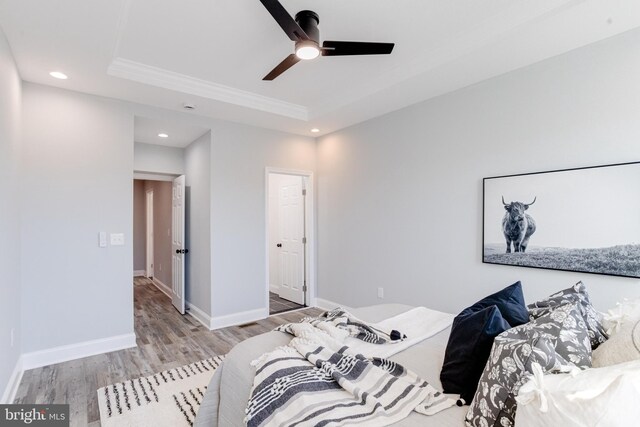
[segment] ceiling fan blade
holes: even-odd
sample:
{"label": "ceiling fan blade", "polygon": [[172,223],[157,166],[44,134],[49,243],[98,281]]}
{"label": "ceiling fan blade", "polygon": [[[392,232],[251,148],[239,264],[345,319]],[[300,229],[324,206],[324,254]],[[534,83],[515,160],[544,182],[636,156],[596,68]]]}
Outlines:
{"label": "ceiling fan blade", "polygon": [[279,64],[267,75],[262,80],[269,81],[273,80],[276,78],[301,60],[295,54],[291,54],[286,58]]}
{"label": "ceiling fan blade", "polygon": [[306,40],[310,39],[305,32],[281,4],[278,0],[260,0],[261,2],[292,41]]}
{"label": "ceiling fan blade", "polygon": [[394,43],[360,42],[344,41],[324,41],[322,49],[322,56],[339,56],[362,55],[369,55],[390,54],[392,51],[395,45]]}

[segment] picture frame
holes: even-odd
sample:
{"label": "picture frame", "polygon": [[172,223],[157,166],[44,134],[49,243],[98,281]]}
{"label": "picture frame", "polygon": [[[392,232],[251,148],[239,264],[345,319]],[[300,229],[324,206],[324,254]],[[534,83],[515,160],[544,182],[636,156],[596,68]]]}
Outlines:
{"label": "picture frame", "polygon": [[482,263],[627,277],[640,278],[640,161],[605,165],[489,177],[483,178],[483,208]]}

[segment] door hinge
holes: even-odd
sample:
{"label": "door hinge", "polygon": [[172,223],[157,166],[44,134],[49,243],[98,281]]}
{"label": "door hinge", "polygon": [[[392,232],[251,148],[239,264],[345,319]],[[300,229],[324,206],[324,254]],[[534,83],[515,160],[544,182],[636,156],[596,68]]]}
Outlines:
{"label": "door hinge", "polygon": [[307,191],[306,189],[302,189],[302,195],[305,196],[306,196],[307,192]]}
{"label": "door hinge", "polygon": [[306,281],[302,288],[303,292],[307,292],[307,288]]}
{"label": "door hinge", "polygon": [[305,244],[307,243],[307,238],[305,237],[302,238],[302,243]]}

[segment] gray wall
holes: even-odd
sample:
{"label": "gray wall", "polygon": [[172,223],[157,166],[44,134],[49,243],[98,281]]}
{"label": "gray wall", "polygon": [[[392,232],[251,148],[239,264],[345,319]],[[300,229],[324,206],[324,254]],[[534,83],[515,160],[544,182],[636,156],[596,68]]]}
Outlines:
{"label": "gray wall", "polygon": [[[0,198],[0,233],[3,243],[0,247],[0,271],[2,275],[0,282],[0,403],[5,403],[3,394],[19,357],[21,345],[21,327],[20,262],[21,258],[20,243],[20,228],[19,171],[21,144],[20,136],[22,91],[20,78],[10,48],[2,30],[0,29]],[[14,346],[11,346],[11,329],[14,329]]]}
{"label": "gray wall", "polygon": [[482,216],[482,177],[640,160],[640,31],[636,30],[476,85],[337,132],[320,139],[318,147],[319,188],[319,269],[320,297],[354,306],[378,303],[376,288],[385,287],[385,301],[421,304],[454,313],[481,297],[517,280],[523,280],[527,300],[532,301],[580,280],[586,283],[596,306],[604,310],[624,297],[640,297],[640,282],[632,279],[481,264]]}
{"label": "gray wall", "polygon": [[265,308],[266,276],[266,230],[265,211],[266,207],[265,168],[270,167],[315,171],[316,147],[314,139],[229,123],[225,123],[214,128],[211,152],[212,196],[212,279],[213,283],[212,304],[213,315],[217,317],[256,309]]}
{"label": "gray wall", "polygon": [[[315,139],[296,136],[135,104],[28,83],[24,85],[24,148],[22,254],[30,263],[23,263],[23,298],[30,301],[29,313],[22,316],[24,329],[31,332],[25,336],[23,351],[28,352],[133,332],[132,272],[133,268],[133,179],[134,161],[133,116],[172,120],[212,129],[212,135],[205,135],[185,150],[185,165],[192,216],[188,231],[191,241],[188,259],[189,287],[187,299],[207,313],[216,316],[266,308],[265,205],[264,170],[267,166],[315,170]],[[98,231],[125,232],[125,246],[99,249],[97,239]],[[215,254],[211,247],[216,240]]]}
{"label": "gray wall", "polygon": [[161,146],[135,142],[134,147],[134,170],[137,172],[144,172],[159,173],[177,175],[181,175],[185,173],[184,158],[184,148]]}
{"label": "gray wall", "polygon": [[186,187],[186,246],[189,250],[189,254],[185,257],[186,267],[185,276],[187,285],[186,290],[186,301],[211,316],[211,221],[210,217],[211,205],[211,133],[208,132],[190,144],[185,151]]}
{"label": "gray wall", "polygon": [[[21,184],[22,198],[22,298],[28,302],[28,309],[23,311],[23,351],[28,352],[125,334],[133,333],[132,253],[133,169],[133,117],[126,103],[33,84],[25,83],[23,87],[23,165]],[[99,248],[98,231],[125,234],[125,245]]]}
{"label": "gray wall", "polygon": [[145,182],[144,180],[134,180],[133,189],[133,267],[134,271],[146,270],[146,205]]}

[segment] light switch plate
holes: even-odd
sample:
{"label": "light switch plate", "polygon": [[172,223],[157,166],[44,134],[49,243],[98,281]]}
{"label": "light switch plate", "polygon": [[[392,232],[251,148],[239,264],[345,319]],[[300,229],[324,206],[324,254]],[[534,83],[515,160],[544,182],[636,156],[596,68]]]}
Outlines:
{"label": "light switch plate", "polygon": [[110,236],[110,242],[112,246],[123,246],[124,244],[124,234],[122,233],[112,233]]}
{"label": "light switch plate", "polygon": [[99,246],[100,248],[104,248],[107,247],[107,233],[105,232],[99,232]]}

